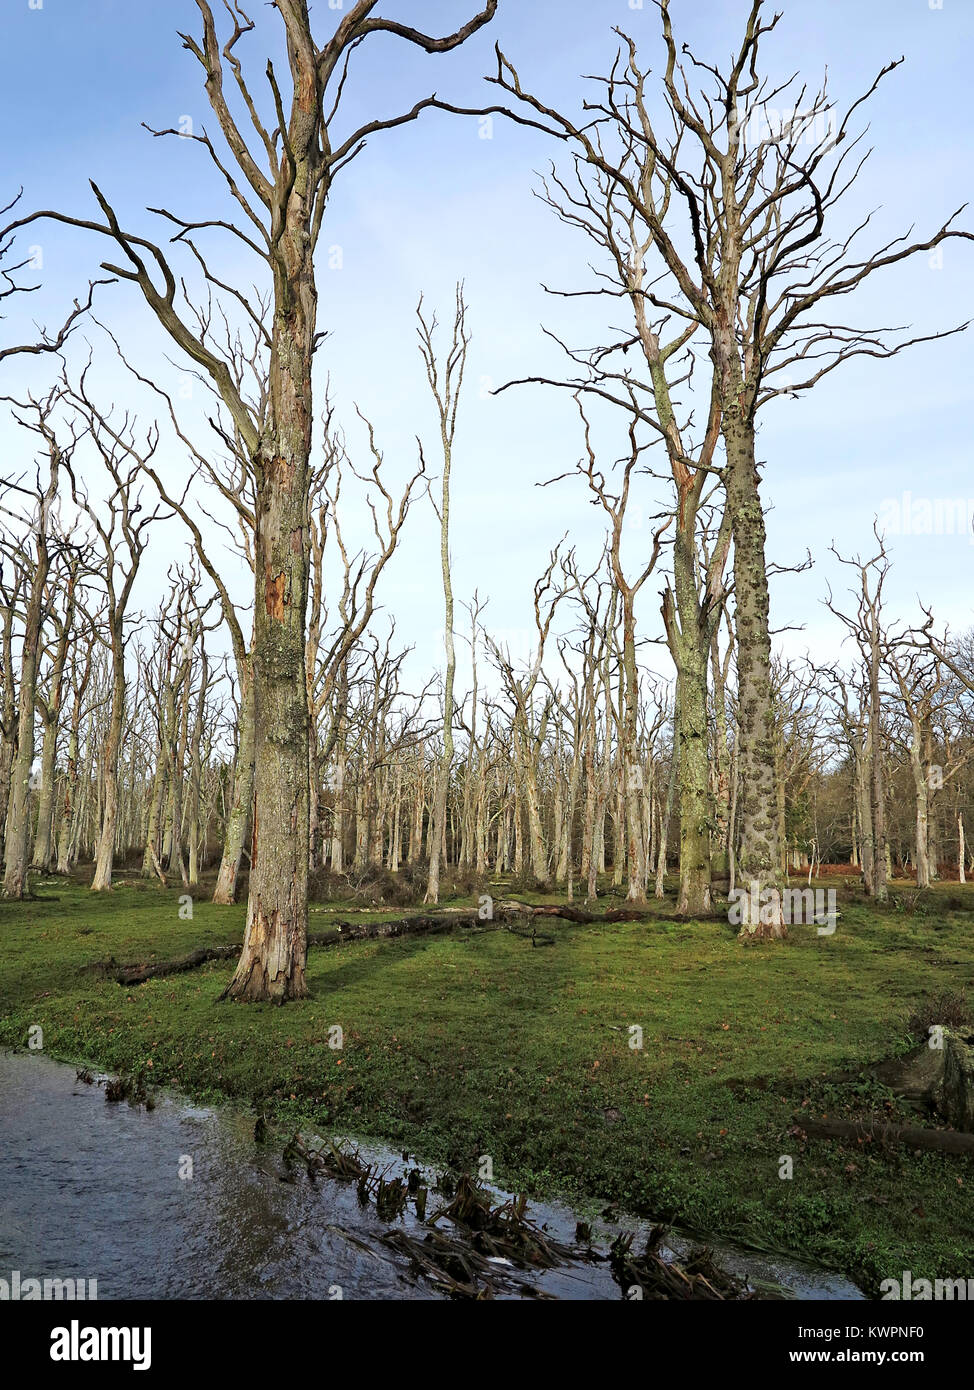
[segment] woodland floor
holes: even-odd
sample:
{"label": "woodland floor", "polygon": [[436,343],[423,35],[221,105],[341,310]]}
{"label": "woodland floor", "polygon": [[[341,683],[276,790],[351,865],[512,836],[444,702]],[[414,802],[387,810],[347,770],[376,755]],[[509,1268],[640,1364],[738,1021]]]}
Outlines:
{"label": "woodland floor", "polygon": [[[842,1271],[872,1294],[885,1277],[966,1277],[974,1271],[974,1158],[807,1138],[795,1127],[803,1115],[837,1119],[880,1114],[907,1124],[925,1123],[860,1069],[914,1046],[910,1017],[937,996],[969,992],[974,981],[974,886],[940,885],[923,894],[897,883],[882,911],[840,886],[838,929],[831,938],[797,925],[785,942],[742,948],[727,923],[666,921],[580,926],[544,918],[539,927],[557,938],[543,950],[504,930],[353,943],[309,952],[310,1000],[282,1008],[218,1003],[234,962],[223,962],[127,988],[88,969],[94,962],[163,960],[241,939],[245,910],[195,902],[193,921],[179,920],[179,892],[130,878],[99,898],[81,884],[41,880],[34,902],[0,904],[0,1045],[25,1046],[31,1024],[41,1024],[50,1055],[172,1084],[197,1098],[254,1105],[272,1121],[382,1140],[431,1162],[467,1166],[489,1153],[498,1185],[539,1197],[563,1196],[583,1208],[592,1200],[743,1244],[804,1257]],[[313,910],[312,932],[350,913],[349,904],[331,903]],[[341,1052],[328,1047],[328,1028],[338,1023],[345,1034]],[[628,1047],[632,1023],[643,1028],[643,1050]],[[792,1180],[778,1177],[783,1154],[795,1160]],[[410,908],[355,916],[401,918]]]}

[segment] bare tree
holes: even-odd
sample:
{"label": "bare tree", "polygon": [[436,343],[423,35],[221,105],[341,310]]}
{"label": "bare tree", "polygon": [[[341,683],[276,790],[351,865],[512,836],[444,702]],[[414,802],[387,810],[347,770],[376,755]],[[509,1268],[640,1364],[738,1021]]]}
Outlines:
{"label": "bare tree", "polygon": [[[466,309],[462,285],[458,285],[451,343],[442,363],[438,359],[435,338],[437,323],[435,314],[428,320],[424,317],[421,299],[418,310],[420,350],[437,413],[443,466],[440,504],[433,503],[440,526],[440,554],[444,604],[444,629],[445,665],[443,691],[442,753],[437,771],[430,842],[429,869],[425,901],[436,904],[439,900],[440,846],[445,833],[448,790],[454,758],[454,687],[456,667],[454,626],[454,607],[449,540],[451,470],[457,418],[470,339],[466,326]],[[423,457],[423,446],[420,440],[420,452]]]}
{"label": "bare tree", "polygon": [[141,472],[154,453],[158,443],[158,428],[150,425],[143,442],[136,434],[136,423],[126,411],[117,424],[94,404],[88,391],[85,372],[68,397],[93,444],[107,478],[109,490],[102,504],[92,503],[69,459],[63,461],[70,478],[73,501],[88,514],[101,551],[106,598],[105,628],[111,659],[111,708],[103,752],[104,774],[104,806],[91,888],[95,891],[111,891],[119,805],[118,771],[126,704],[125,646],[129,604],[146,549],[150,528],[163,514],[159,506],[147,513],[142,504],[138,484]]}
{"label": "bare tree", "polygon": [[2,658],[0,662],[0,678],[2,685],[0,696],[0,793],[0,849],[5,848],[6,824],[13,764],[17,746],[18,722],[17,684],[15,674],[14,640],[18,609],[30,569],[23,564],[17,554],[4,553],[5,548],[0,548],[0,614],[2,618]]}
{"label": "bare tree", "polygon": [[77,593],[84,559],[78,549],[62,550],[58,572],[51,587],[50,619],[55,632],[44,689],[39,681],[34,700],[42,725],[42,742],[37,803],[37,826],[31,863],[32,867],[46,873],[51,869],[54,855],[53,834],[56,789],[55,784],[56,760],[69,650],[76,639]]}
{"label": "bare tree", "polygon": [[[222,44],[208,0],[198,0],[203,36],[180,35],[205,72],[205,89],[230,157],[227,161],[205,132],[191,137],[205,148],[246,219],[246,230],[222,219],[188,221],[164,209],[155,210],[177,228],[175,239],[190,247],[209,286],[229,295],[260,332],[269,364],[267,397],[257,408],[240,394],[225,355],[214,350],[189,309],[177,307],[178,278],[162,250],[152,242],[124,231],[108,199],[92,184],[104,221],[98,222],[45,211],[11,223],[6,234],[43,216],[103,234],[119,245],[127,265],[111,267],[111,273],[137,284],[151,310],[182,352],[206,372],[218,390],[254,470],[256,499],[254,671],[255,783],[249,901],[244,947],[228,996],[234,999],[283,1001],[305,995],[309,834],[309,719],[305,657],[308,586],[308,516],[313,417],[312,360],[319,342],[314,255],[334,177],[361,152],[370,135],[416,119],[436,98],[425,98],[401,115],[370,120],[347,135],[335,134],[353,52],[373,34],[387,32],[434,55],[456,49],[494,17],[496,0],[452,34],[438,39],[395,20],[374,15],[378,0],[356,0],[323,45],[314,38],[307,0],[275,0],[274,8],[285,30],[291,87],[289,100],[270,61],[265,71],[276,124],[268,129],[245,77],[236,46],[256,27],[236,0],[226,4],[233,30]],[[193,241],[194,233],[216,228],[229,232],[260,259],[271,279],[273,307],[269,331],[249,299],[212,273]],[[250,144],[234,115],[223,84],[233,81],[252,127]],[[163,278],[159,290],[148,264]]]}
{"label": "bare tree", "polygon": [[869,559],[846,559],[834,551],[838,559],[856,572],[858,582],[856,591],[857,605],[854,615],[848,615],[838,608],[829,594],[827,605],[852,636],[860,650],[867,698],[868,720],[863,759],[864,771],[868,780],[869,835],[866,850],[869,866],[864,865],[864,879],[869,893],[881,901],[887,899],[888,845],[886,819],[886,781],[884,765],[884,731],[882,677],[886,638],[883,628],[883,589],[889,566],[884,544],[877,534],[878,552]]}
{"label": "bare tree", "polygon": [[[969,233],[955,227],[956,212],[927,240],[912,242],[901,236],[862,258],[853,244],[870,219],[835,241],[826,230],[863,164],[846,165],[862,139],[850,133],[857,111],[898,63],[886,65],[867,92],[837,118],[825,87],[812,94],[794,79],[778,86],[758,73],[762,40],[776,28],[780,15],[763,22],[764,0],[753,0],[741,42],[726,72],[700,59],[674,38],[669,0],[658,0],[666,64],[657,87],[665,116],[662,126],[653,121],[647,69],[639,63],[635,41],[618,30],[623,47],[595,100],[585,103],[586,120],[577,123],[526,91],[515,68],[499,49],[497,72],[491,78],[516,104],[482,108],[544,131],[569,145],[578,165],[593,170],[631,211],[643,244],[655,250],[666,283],[636,287],[653,310],[682,319],[688,334],[699,328],[707,345],[725,455],[723,477],[734,545],[739,732],[738,756],[741,873],[780,896],[782,859],[776,826],[771,704],[771,637],[766,540],[755,439],[760,406],[781,394],[797,395],[855,356],[889,357],[917,343],[945,336],[942,332],[911,338],[896,330],[852,327],[827,319],[830,302],[850,295],[872,274]],[[741,938],[783,935],[783,918],[763,908],[754,920],[745,912]],[[771,102],[784,102],[798,114],[770,134],[767,116]],[[628,404],[624,373],[622,391],[602,393],[620,404]],[[691,89],[687,66],[700,75],[700,90]]]}
{"label": "bare tree", "polygon": [[41,400],[31,400],[22,408],[28,413],[17,417],[20,424],[40,436],[46,458],[46,477],[38,469],[33,493],[8,480],[7,488],[29,497],[35,505],[30,519],[33,554],[25,547],[20,565],[26,574],[24,625],[21,653],[16,738],[10,770],[9,799],[6,810],[5,865],[3,892],[5,898],[22,899],[27,891],[29,855],[30,819],[28,812],[35,747],[35,719],[39,667],[42,653],[42,630],[49,613],[50,596],[47,585],[52,559],[51,531],[53,506],[58,492],[60,469],[68,461],[58,442],[51,418],[61,396],[56,387]]}
{"label": "bare tree", "polygon": [[650,552],[633,578],[627,577],[622,556],[623,536],[634,473],[642,462],[643,451],[638,442],[634,420],[630,421],[628,432],[628,453],[621,459],[622,469],[617,492],[611,491],[605,475],[599,468],[589,422],[579,394],[578,403],[584,430],[585,454],[578,468],[609,521],[609,535],[606,549],[614,585],[618,593],[622,634],[621,669],[623,714],[620,723],[620,774],[624,809],[627,874],[627,898],[634,902],[645,902],[648,850],[642,822],[642,807],[644,796],[644,774],[638,755],[639,679],[638,675],[635,606],[640,591],[655,569],[661,553],[664,534],[673,520],[666,516],[653,534]]}
{"label": "bare tree", "polygon": [[523,855],[521,801],[524,797],[528,828],[527,835],[531,874],[538,883],[547,883],[549,876],[548,854],[543,827],[538,773],[540,754],[545,739],[552,704],[550,696],[542,702],[540,711],[536,708],[535,695],[539,685],[546,647],[556,610],[572,586],[562,565],[562,583],[555,582],[554,574],[560,560],[557,546],[543,575],[534,584],[534,613],[536,644],[521,668],[507,645],[486,635],[486,644],[502,680],[505,693],[511,708],[511,735],[515,769],[513,795],[518,857]]}

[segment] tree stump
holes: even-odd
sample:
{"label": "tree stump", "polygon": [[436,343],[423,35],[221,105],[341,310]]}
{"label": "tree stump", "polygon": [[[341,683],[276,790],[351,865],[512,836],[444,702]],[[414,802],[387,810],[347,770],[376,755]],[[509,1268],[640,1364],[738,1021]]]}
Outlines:
{"label": "tree stump", "polygon": [[944,1030],[944,1061],[939,1110],[944,1117],[955,1129],[974,1134],[974,1033]]}
{"label": "tree stump", "polygon": [[904,1057],[883,1063],[874,1068],[874,1076],[919,1109],[932,1109],[946,1123],[965,1133],[974,1133],[974,1031],[937,1026],[931,1028],[928,1041]]}

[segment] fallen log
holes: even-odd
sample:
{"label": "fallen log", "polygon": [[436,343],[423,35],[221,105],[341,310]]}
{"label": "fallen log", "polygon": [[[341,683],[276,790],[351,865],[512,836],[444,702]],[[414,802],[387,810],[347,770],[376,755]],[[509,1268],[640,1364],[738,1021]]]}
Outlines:
{"label": "fallen log", "polygon": [[593,925],[605,923],[638,922],[650,921],[683,924],[689,922],[726,922],[726,914],[713,913],[689,915],[661,912],[649,906],[608,908],[604,913],[593,913],[570,904],[548,904],[532,905],[516,899],[502,899],[495,906],[495,914],[514,913],[524,916],[538,916],[557,917],[581,925]]}
{"label": "fallen log", "polygon": [[[435,916],[424,915],[386,922],[370,923],[341,921],[336,923],[330,931],[309,934],[307,940],[308,947],[325,948],[342,945],[346,941],[396,938],[405,935],[433,935],[451,932],[458,927],[485,927],[475,915],[460,916],[454,915]],[[97,973],[114,978],[118,984],[125,986],[141,984],[153,978],[187,972],[215,960],[233,959],[240,954],[241,946],[237,944],[211,948],[197,948],[183,957],[167,961],[120,964],[113,960],[95,963],[89,968]]]}
{"label": "fallen log", "polygon": [[[433,935],[450,933],[457,929],[478,930],[495,930],[502,926],[523,939],[530,939],[533,945],[554,945],[555,937],[535,931],[519,931],[516,924],[524,917],[557,917],[578,925],[650,920],[671,920],[646,909],[612,908],[601,914],[594,914],[567,904],[534,906],[514,900],[505,900],[495,904],[493,918],[482,920],[477,913],[456,909],[434,914],[423,914],[382,922],[336,921],[328,931],[308,934],[308,947],[328,948],[352,941],[391,939],[407,935]],[[240,954],[241,945],[198,948],[183,957],[169,961],[120,964],[112,960],[93,964],[90,969],[113,978],[122,986],[142,984],[153,978],[187,972],[215,960],[229,960]],[[515,926],[505,925],[513,919]]]}
{"label": "fallen log", "polygon": [[179,959],[148,964],[140,963],[119,966],[115,961],[99,963],[92,968],[104,974],[112,974],[118,983],[124,985],[141,984],[154,977],[182,973],[198,967],[210,961],[230,959],[240,954],[241,945],[213,948],[199,948]]}
{"label": "fallen log", "polygon": [[404,935],[431,935],[448,933],[459,927],[481,927],[485,924],[480,922],[476,914],[459,915],[451,914],[425,914],[385,922],[338,921],[330,931],[308,935],[308,945],[321,947],[340,944],[345,941],[395,938]]}
{"label": "fallen log", "polygon": [[881,1121],[812,1120],[804,1118],[796,1119],[796,1127],[812,1138],[850,1139],[859,1142],[872,1141],[884,1144],[890,1143],[903,1144],[909,1147],[954,1154],[974,1154],[974,1135],[952,1130],[941,1130],[923,1127],[894,1125]]}
{"label": "fallen log", "polygon": [[508,915],[557,917],[578,925],[642,921],[674,920],[670,915],[660,913],[648,907],[635,908],[623,907],[607,909],[604,913],[593,913],[570,904],[547,904],[533,905],[514,899],[501,899],[494,907],[495,915]]}

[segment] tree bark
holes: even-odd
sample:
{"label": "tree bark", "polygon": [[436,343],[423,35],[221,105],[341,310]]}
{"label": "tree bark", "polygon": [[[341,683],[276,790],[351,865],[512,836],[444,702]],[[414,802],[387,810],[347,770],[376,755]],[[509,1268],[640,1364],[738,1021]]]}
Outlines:
{"label": "tree bark", "polygon": [[36,691],[47,580],[50,568],[47,526],[49,511],[57,492],[58,478],[58,454],[53,446],[50,451],[50,469],[48,486],[40,500],[39,521],[35,534],[36,559],[30,581],[22,646],[16,748],[12,762],[9,800],[7,808],[3,897],[22,900],[27,889],[30,824],[29,808],[31,785],[31,771],[34,755],[34,731]]}
{"label": "tree bark", "polygon": [[229,905],[236,901],[239,871],[251,823],[254,781],[255,750],[254,743],[254,693],[250,670],[244,672],[245,682],[241,695],[238,725],[238,743],[233,782],[232,803],[226,826],[222,857],[212,901],[216,904]]}
{"label": "tree bark", "polygon": [[[755,459],[753,425],[740,408],[729,409],[722,424],[727,455],[726,478],[734,547],[735,626],[737,645],[738,701],[738,803],[739,847],[736,870],[745,885],[757,884],[759,895],[783,893],[782,856],[776,806],[774,739],[774,714],[771,685],[770,603],[766,561],[766,532]],[[787,933],[782,914],[770,905],[762,911],[750,893],[744,900],[740,939],[781,938]]]}

